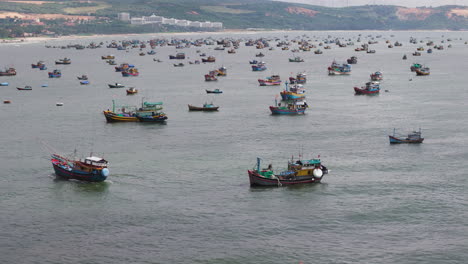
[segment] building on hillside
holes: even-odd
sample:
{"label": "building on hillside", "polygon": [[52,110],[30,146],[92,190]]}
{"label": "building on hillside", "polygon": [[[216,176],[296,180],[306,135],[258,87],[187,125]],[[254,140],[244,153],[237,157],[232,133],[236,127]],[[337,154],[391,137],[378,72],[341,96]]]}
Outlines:
{"label": "building on hillside", "polygon": [[128,21],[126,22],[130,21],[130,14],[128,13],[122,12],[124,13],[118,13],[118,19],[122,21]]}
{"label": "building on hillside", "polygon": [[164,18],[162,23],[165,24],[171,25],[175,25],[177,21],[176,19],[172,18]]}
{"label": "building on hillside", "polygon": [[183,27],[189,26],[190,22],[186,20],[177,20],[175,24],[175,25],[180,26],[185,26]]}
{"label": "building on hillside", "polygon": [[209,28],[213,27],[212,23],[208,21],[203,22],[200,24],[202,24],[201,27],[205,28]]}
{"label": "building on hillside", "polygon": [[130,23],[131,21],[131,24],[143,25],[144,23],[144,22],[143,18],[131,18]]}
{"label": "building on hillside", "polygon": [[202,25],[202,23],[198,21],[193,21],[189,23],[189,26],[192,27],[201,27]]}
{"label": "building on hillside", "polygon": [[157,16],[153,13],[152,15],[148,17],[144,16],[142,17],[144,21],[144,24],[154,24],[163,23],[164,18],[160,16]]}
{"label": "building on hillside", "polygon": [[223,28],[223,23],[221,22],[213,22],[212,25],[213,28]]}

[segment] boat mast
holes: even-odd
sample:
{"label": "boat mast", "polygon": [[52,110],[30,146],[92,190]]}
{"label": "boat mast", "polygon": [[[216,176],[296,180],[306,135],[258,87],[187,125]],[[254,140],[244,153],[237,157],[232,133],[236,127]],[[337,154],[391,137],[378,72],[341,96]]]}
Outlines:
{"label": "boat mast", "polygon": [[257,172],[260,172],[260,160],[261,160],[258,156],[257,158]]}

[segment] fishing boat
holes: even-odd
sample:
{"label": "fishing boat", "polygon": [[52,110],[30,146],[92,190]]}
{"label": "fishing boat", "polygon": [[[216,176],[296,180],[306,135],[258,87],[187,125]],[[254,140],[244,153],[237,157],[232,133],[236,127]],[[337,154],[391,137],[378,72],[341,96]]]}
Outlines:
{"label": "fishing boat", "polygon": [[130,87],[130,88],[126,90],[127,95],[132,95],[138,93],[138,89],[134,88],[135,87]]}
{"label": "fishing boat", "polygon": [[60,78],[62,75],[60,70],[56,69],[51,72],[48,72],[49,79],[50,78]]}
{"label": "fishing boat", "polygon": [[32,87],[30,86],[26,86],[22,87],[17,87],[17,90],[32,90]]}
{"label": "fishing boat", "polygon": [[281,91],[280,94],[282,98],[282,100],[286,101],[293,100],[301,100],[305,98],[306,97],[305,92],[305,90],[301,84],[299,84],[289,85],[287,82],[285,85],[285,90]]}
{"label": "fishing boat", "polygon": [[252,65],[251,67],[253,72],[254,71],[265,71],[267,68],[265,64],[266,63],[260,62],[256,65]]}
{"label": "fishing boat", "polygon": [[422,67],[415,70],[417,76],[425,76],[430,75],[430,68],[428,67]]}
{"label": "fishing boat", "polygon": [[65,57],[64,59],[60,59],[55,61],[55,65],[56,64],[68,65],[71,64],[71,59]]}
{"label": "fishing boat", "polygon": [[[141,107],[132,106],[126,105],[122,105],[118,106],[115,104],[115,100],[112,100],[113,104],[112,111],[110,110],[102,111],[108,123],[109,122],[137,122],[141,121],[137,118],[140,117],[156,116],[161,113],[163,102],[142,102]],[[118,112],[115,112],[117,108]]]}
{"label": "fishing boat", "polygon": [[80,85],[87,85],[91,83],[87,80],[82,80],[81,82],[80,80]]}
{"label": "fishing boat", "polygon": [[364,94],[378,94],[380,91],[380,83],[376,81],[370,81],[372,82],[367,82],[364,87],[358,88],[360,87],[354,87],[355,93],[355,94],[359,95]]}
{"label": "fishing boat", "polygon": [[372,81],[379,81],[383,80],[383,76],[382,72],[378,71],[376,72],[371,74],[370,77]]}
{"label": "fishing boat", "polygon": [[417,52],[415,52],[411,55],[416,56],[421,56],[421,53],[416,51]]}
{"label": "fishing boat", "polygon": [[15,69],[15,68],[10,67],[10,68],[5,69],[4,71],[0,71],[0,76],[15,76],[17,73]]}
{"label": "fishing boat", "polygon": [[259,57],[264,57],[265,55],[264,54],[260,52],[261,53],[259,53],[254,56]]}
{"label": "fishing boat", "polygon": [[298,56],[297,56],[293,58],[289,58],[289,62],[304,62],[304,59]]}
{"label": "fishing boat", "polygon": [[205,81],[216,81],[218,80],[216,76],[216,74],[217,76],[216,71],[210,71],[209,73],[204,75]]}
{"label": "fishing boat", "polygon": [[114,83],[116,84],[108,84],[109,88],[124,88],[125,86],[125,85],[118,83]]}
{"label": "fishing boat", "polygon": [[122,71],[121,73],[123,77],[128,77],[132,76],[134,77],[139,76],[139,72],[137,68],[131,68],[125,71]]}
{"label": "fishing boat", "polygon": [[367,50],[368,55],[369,54],[373,54],[377,52],[374,50]]}
{"label": "fishing boat", "polygon": [[134,65],[126,63],[122,63],[122,64],[119,65],[121,66],[116,66],[115,69],[116,72],[120,72],[129,70],[130,69],[135,67]]}
{"label": "fishing boat", "polygon": [[406,53],[402,58],[403,60],[407,60],[407,58]]}
{"label": "fishing boat", "polygon": [[168,118],[165,113],[159,112],[161,113],[155,113],[154,115],[142,116],[138,116],[137,114],[137,117],[140,122],[153,123],[165,123]]}
{"label": "fishing boat", "polygon": [[314,51],[315,52],[313,53],[318,55],[319,54],[323,54],[322,50],[318,49]]}
{"label": "fishing boat", "polygon": [[169,55],[169,59],[185,59],[185,53],[178,53],[175,55]]}
{"label": "fishing boat", "polygon": [[101,56],[101,59],[104,60],[110,60],[115,59],[115,56],[113,55],[104,55],[106,56]]}
{"label": "fishing boat", "polygon": [[393,134],[394,135],[389,135],[389,138],[390,144],[409,143],[422,143],[424,140],[421,135],[421,129],[418,130],[420,131],[414,131],[410,133],[405,137],[406,136],[396,134],[396,129],[394,129]]}
{"label": "fishing boat", "polygon": [[107,179],[109,175],[108,165],[108,161],[102,158],[95,156],[91,155],[83,159],[75,159],[67,158],[63,156],[56,154],[52,154],[51,160],[56,176],[66,179],[72,179],[90,182],[101,182]]}
{"label": "fishing boat", "polygon": [[230,49],[229,51],[228,49],[228,54],[235,54],[236,53],[235,49]]}
{"label": "fishing boat", "polygon": [[307,79],[306,77],[307,77],[305,73],[298,73],[296,76],[296,78],[292,77],[289,77],[289,82],[292,84],[302,84],[306,83]]}
{"label": "fishing boat", "polygon": [[149,55],[154,55],[157,53],[153,50],[150,51],[146,53]]}
{"label": "fishing boat", "polygon": [[256,60],[251,60],[253,61],[249,61],[249,64],[254,65],[252,64],[256,64],[260,63]]}
{"label": "fishing boat", "polygon": [[321,162],[320,157],[316,158],[318,159],[302,160],[301,159],[294,161],[293,157],[288,163],[287,169],[276,174],[274,172],[271,164],[266,168],[261,168],[261,159],[257,157],[257,162],[256,167],[251,170],[248,170],[249,181],[251,186],[286,186],[298,184],[303,184],[320,183],[324,175],[328,173],[328,169]]}
{"label": "fishing boat", "polygon": [[350,64],[357,64],[357,57],[355,56],[350,57],[352,58],[347,59],[347,63]]}
{"label": "fishing boat", "polygon": [[279,75],[273,75],[263,79],[258,79],[259,85],[262,86],[274,86],[281,85],[281,79]]}
{"label": "fishing boat", "polygon": [[216,58],[213,56],[208,56],[207,58],[203,58],[201,59],[203,63],[212,63],[216,61]]}
{"label": "fishing boat", "polygon": [[0,86],[7,86],[10,84],[7,82],[2,82],[1,84],[0,82]]}
{"label": "fishing boat", "polygon": [[226,76],[227,74],[227,68],[223,66],[224,67],[221,67],[216,70],[215,69],[216,76]]}
{"label": "fishing boat", "polygon": [[184,65],[184,63],[180,63],[176,64],[173,64],[174,67],[183,67]]}
{"label": "fishing boat", "polygon": [[77,80],[88,80],[88,79],[87,75],[84,75],[76,77],[79,79]]}
{"label": "fishing boat", "polygon": [[189,111],[218,111],[219,106],[215,106],[214,104],[210,103],[206,103],[201,107],[196,106],[188,104]]}
{"label": "fishing boat", "polygon": [[414,72],[417,70],[415,69],[419,69],[423,67],[422,64],[416,63],[414,63],[410,68],[411,71]]}
{"label": "fishing boat", "polygon": [[349,75],[351,72],[351,65],[349,64],[339,64],[335,61],[333,61],[331,65],[331,66],[328,67],[328,74],[331,75]]}
{"label": "fishing boat", "polygon": [[292,102],[288,102],[284,105],[280,105],[282,104],[280,102],[279,105],[275,99],[275,106],[270,106],[269,108],[273,115],[292,115],[305,114],[305,111],[308,107],[305,101]]}
{"label": "fishing boat", "polygon": [[223,91],[217,88],[213,90],[207,90],[206,88],[206,93],[218,94],[223,93]]}
{"label": "fishing boat", "polygon": [[43,61],[40,61],[35,64],[31,64],[31,67],[34,68],[40,68],[46,65],[44,63]]}
{"label": "fishing boat", "polygon": [[114,61],[116,60],[107,60],[106,62],[110,65],[116,65],[118,64]]}

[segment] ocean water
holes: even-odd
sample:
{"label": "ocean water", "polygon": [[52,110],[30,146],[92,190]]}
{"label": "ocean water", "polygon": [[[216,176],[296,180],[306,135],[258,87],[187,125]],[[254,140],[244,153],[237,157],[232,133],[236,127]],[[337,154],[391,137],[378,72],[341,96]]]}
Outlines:
{"label": "ocean water", "polygon": [[[189,39],[206,38],[268,38],[291,39],[304,35],[316,44],[328,36],[352,39],[355,45],[342,48],[333,45],[321,55],[308,52],[257,49],[241,45],[236,54],[214,50],[214,45],[177,50],[173,47],[157,47],[155,56],[139,56],[136,48],[127,52],[104,48],[79,50],[45,48],[44,45],[60,45],[129,39],[148,40],[155,36],[104,37],[96,39],[50,40],[46,43],[0,45],[0,67],[14,66],[19,74],[14,77],[0,77],[0,82],[10,82],[9,86],[0,88],[0,100],[12,100],[12,104],[0,104],[0,209],[0,261],[4,263],[300,263],[466,263],[468,239],[467,165],[468,119],[466,74],[468,49],[466,32],[284,32],[274,33],[213,35],[207,34],[182,36]],[[276,188],[250,188],[246,170],[253,168],[258,156],[278,170],[285,167],[289,158],[300,154],[305,158],[320,157],[330,171],[321,184]],[[109,160],[111,176],[103,184],[56,180],[49,158],[52,151],[69,155],[75,149],[84,156],[92,152]],[[272,116],[268,108],[283,87],[259,87],[256,79],[279,73],[283,80],[303,70],[307,73],[307,102],[310,107],[304,116]],[[130,105],[148,101],[163,101],[169,119],[166,125],[131,123],[106,123],[102,111],[112,107],[112,100]],[[426,141],[418,145],[389,145],[388,138],[395,127],[402,133],[421,128]],[[353,87],[364,85],[371,73],[379,70],[383,72],[382,91],[378,96],[354,96]],[[114,53],[117,63],[128,62],[136,65],[140,71],[140,77],[124,78],[99,57]],[[326,68],[334,59],[342,62],[355,54],[359,59],[350,76],[327,76]],[[438,45],[444,40],[445,49],[417,57],[410,56],[421,44],[409,44],[411,35],[422,41],[432,40]],[[372,47],[377,54],[354,52],[359,33],[363,44],[371,36],[383,35]],[[189,112],[186,104],[202,105],[205,101],[220,105],[220,111],[215,113]],[[50,80],[46,72],[31,68],[30,64],[44,60],[50,70],[61,69],[64,77]],[[217,82],[204,82],[203,75],[220,66],[228,67],[228,75]],[[260,50],[269,70],[252,73],[249,63]],[[415,61],[431,67],[431,76],[418,77],[408,69]],[[196,50],[215,56],[217,60],[214,64],[188,65],[188,61],[199,59]],[[140,89],[137,95],[127,96],[124,89],[108,89],[107,84],[117,82]],[[174,67],[167,55],[186,52],[185,67]],[[72,65],[53,65],[55,59],[71,57]],[[89,75],[90,85],[80,86],[76,76]],[[387,48],[386,39],[403,42],[403,47]],[[304,57],[305,63],[289,63],[287,59],[297,55]],[[224,94],[206,95],[205,89],[222,89]],[[16,86],[32,85],[33,91],[17,91]],[[409,60],[401,60],[405,53]]]}

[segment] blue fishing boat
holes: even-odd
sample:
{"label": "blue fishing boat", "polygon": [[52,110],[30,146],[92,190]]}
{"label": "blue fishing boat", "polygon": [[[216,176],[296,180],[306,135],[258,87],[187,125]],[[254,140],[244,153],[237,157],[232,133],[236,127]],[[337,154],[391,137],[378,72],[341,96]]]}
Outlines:
{"label": "blue fishing boat", "polygon": [[81,82],[80,80],[80,85],[88,85],[90,82],[87,80],[82,80]]}
{"label": "blue fishing boat", "polygon": [[252,65],[251,68],[252,66],[252,71],[265,71],[267,68],[265,64],[266,63],[260,62],[256,65]]}
{"label": "blue fishing boat", "polygon": [[425,140],[422,137],[420,128],[419,131],[414,131],[408,134],[406,137],[401,135],[397,135],[396,133],[396,129],[394,129],[393,134],[394,135],[389,135],[389,138],[390,144],[412,143],[421,143]]}
{"label": "blue fishing boat", "polygon": [[87,157],[81,160],[79,159],[72,159],[56,154],[52,154],[51,160],[56,176],[66,179],[74,179],[83,181],[94,182],[101,182],[105,180],[109,175],[108,165],[108,161],[102,158],[94,156]]}
{"label": "blue fishing boat", "polygon": [[51,78],[60,78],[62,75],[60,70],[56,69],[52,72],[49,72],[48,74],[50,79]]}
{"label": "blue fishing boat", "polygon": [[275,106],[270,106],[269,108],[273,115],[292,115],[305,114],[305,110],[309,107],[305,101],[291,102],[286,102],[285,105],[281,105],[281,103],[278,104],[276,99],[275,101]]}
{"label": "blue fishing boat", "polygon": [[257,157],[257,163],[255,168],[251,170],[248,170],[249,181],[251,186],[267,186],[276,187],[293,185],[297,184],[320,183],[323,178],[323,176],[329,172],[327,168],[321,164],[320,155],[317,159],[303,160],[300,159],[296,161],[292,158],[288,163],[287,169],[275,174],[271,164],[266,168],[261,169],[261,159]]}
{"label": "blue fishing boat", "polygon": [[7,82],[2,82],[1,84],[0,82],[0,86],[7,86],[10,84]]}
{"label": "blue fishing boat", "polygon": [[306,97],[305,92],[305,90],[302,85],[298,84],[294,85],[289,85],[287,82],[286,85],[285,90],[281,91],[280,94],[282,98],[282,100],[286,101],[291,100],[301,100],[305,98]]}
{"label": "blue fishing boat", "polygon": [[331,75],[349,75],[351,72],[351,65],[349,64],[339,64],[335,61],[333,61],[331,66],[329,67],[328,68],[328,74]]}

